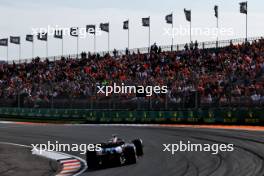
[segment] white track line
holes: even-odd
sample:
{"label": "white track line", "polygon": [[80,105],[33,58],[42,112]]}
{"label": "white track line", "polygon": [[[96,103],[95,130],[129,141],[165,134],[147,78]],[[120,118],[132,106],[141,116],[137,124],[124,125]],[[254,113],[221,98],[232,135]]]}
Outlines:
{"label": "white track line", "polygon": [[13,122],[7,121],[0,121],[0,124],[13,124]]}

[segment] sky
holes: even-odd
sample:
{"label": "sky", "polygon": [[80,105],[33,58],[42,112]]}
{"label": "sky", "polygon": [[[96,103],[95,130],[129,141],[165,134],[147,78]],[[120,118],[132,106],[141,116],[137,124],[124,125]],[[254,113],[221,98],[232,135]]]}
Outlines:
{"label": "sky", "polygon": [[[127,31],[122,29],[123,21],[129,18],[130,24],[130,48],[148,47],[148,27],[142,27],[141,18],[150,16],[150,29],[151,43],[155,42],[159,45],[170,45],[172,36],[165,32],[171,30],[171,25],[166,23],[164,17],[173,11],[174,17],[174,29],[178,32],[174,39],[174,44],[178,44],[185,43],[190,41],[189,28],[190,23],[186,21],[183,10],[184,8],[192,10],[192,29],[196,29],[200,32],[193,33],[192,40],[205,41],[211,41],[216,40],[216,36],[212,32],[216,25],[216,19],[214,15],[214,5],[219,5],[219,29],[225,31],[218,36],[219,40],[241,38],[245,38],[245,15],[239,12],[239,0],[165,0],[161,1],[151,0],[98,0],[94,1],[88,0],[10,0],[0,0],[0,13],[1,17],[0,28],[0,38],[5,38],[11,36],[21,36],[21,59],[31,58],[32,54],[32,44],[25,41],[25,35],[32,33],[32,29],[52,27],[61,27],[66,28],[78,26],[79,27],[84,27],[89,24],[96,24],[97,26],[101,23],[110,22],[110,49],[123,49],[127,47]],[[259,0],[248,0],[248,37],[263,36],[264,22],[264,14],[263,12],[264,2]],[[62,52],[61,41],[49,35],[48,44],[48,56],[54,56],[61,55]],[[69,36],[64,36],[64,54],[77,54],[77,42],[76,38]],[[79,39],[79,52],[84,51],[93,51],[93,36]],[[107,33],[103,32],[96,38],[97,51],[106,51],[108,47]],[[46,42],[34,40],[34,56],[46,57]],[[15,60],[19,59],[19,46],[10,43],[8,48],[9,56],[9,60]],[[6,47],[0,47],[0,60],[6,60]]]}

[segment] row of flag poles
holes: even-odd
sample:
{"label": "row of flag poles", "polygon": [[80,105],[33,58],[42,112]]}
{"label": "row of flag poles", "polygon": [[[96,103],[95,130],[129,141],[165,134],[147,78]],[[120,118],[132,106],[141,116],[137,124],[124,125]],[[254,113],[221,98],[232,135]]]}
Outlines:
{"label": "row of flag poles", "polygon": [[[73,27],[71,28],[70,29],[70,34],[72,37],[76,37],[77,48],[76,46],[77,57],[78,57],[79,51],[79,28],[77,27]],[[144,27],[148,27],[148,34],[149,32],[148,41],[148,47],[150,51],[151,32],[150,23],[150,17],[145,17],[147,18],[142,18],[142,26]],[[86,25],[86,32],[92,34],[93,34],[94,42],[94,51],[96,54],[96,25]],[[109,22],[107,23],[100,23],[99,27],[100,27],[101,31],[107,32],[108,34],[108,53],[110,50],[110,37]],[[21,59],[21,40],[20,36],[10,36],[10,43],[15,44],[19,46],[19,59]],[[62,56],[64,55],[63,36],[63,31],[61,30],[57,30],[55,31],[54,32],[54,38],[62,40],[61,41],[61,48]],[[46,56],[48,59],[48,33],[38,33],[37,38],[38,40],[47,42],[46,43]],[[191,30],[192,30],[191,10],[186,10],[184,7],[184,12],[186,20],[190,23],[190,43],[192,40],[192,34]],[[246,41],[247,39],[247,2],[248,1],[239,3],[240,7],[240,13],[246,14]],[[129,50],[130,46],[130,33],[129,20],[127,20],[123,22],[123,29],[128,31],[127,32],[128,36],[127,41],[128,42],[127,47]],[[32,43],[32,58],[34,58],[34,35],[30,34],[27,34],[25,40]],[[165,20],[167,24],[171,24],[172,30],[173,31],[174,24],[173,21],[173,12],[165,16]],[[7,49],[6,53],[7,55],[7,62],[9,57],[8,54],[8,38],[2,38],[4,39],[0,39],[0,46],[5,46]],[[219,27],[218,20],[219,16],[218,12],[219,8],[216,4],[214,7],[215,16],[217,21],[216,20],[216,24],[217,30]],[[172,35],[171,48],[172,49],[173,49],[174,41],[174,35]],[[218,35],[217,37],[217,41],[216,43],[218,47]]]}

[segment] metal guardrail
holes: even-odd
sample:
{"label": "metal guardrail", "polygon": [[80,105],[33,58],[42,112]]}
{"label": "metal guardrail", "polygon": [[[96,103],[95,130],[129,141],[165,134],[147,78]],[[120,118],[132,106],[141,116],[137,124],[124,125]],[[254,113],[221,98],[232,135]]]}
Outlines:
{"label": "metal guardrail", "polygon": [[41,121],[50,120],[62,121],[66,120],[73,121],[80,121],[88,123],[152,123],[156,123],[160,124],[164,123],[168,124],[169,123],[210,123],[233,124],[241,124],[262,125],[264,124],[263,109],[257,108],[242,108],[234,109],[230,108],[212,109],[205,110],[199,109],[194,110],[194,109],[175,111],[134,111],[106,110],[72,109],[43,109],[21,108],[0,108],[0,116],[4,118],[12,119],[31,120],[37,120]]}
{"label": "metal guardrail", "polygon": [[197,109],[201,108],[204,109],[233,107],[231,108],[251,107],[255,107],[264,108],[264,100],[254,101],[249,97],[231,97],[227,101],[223,102],[216,100],[209,102],[197,95],[189,97],[184,97],[184,95],[181,95],[182,99],[181,101],[173,101],[167,97],[161,100],[157,98],[134,98],[110,97],[101,99],[99,98],[88,96],[76,98],[64,97],[59,98],[55,98],[50,97],[47,99],[43,99],[33,100],[28,97],[21,96],[17,96],[17,98],[0,98],[0,107],[27,108],[34,108],[67,109],[94,109],[123,110],[174,110],[193,109]]}

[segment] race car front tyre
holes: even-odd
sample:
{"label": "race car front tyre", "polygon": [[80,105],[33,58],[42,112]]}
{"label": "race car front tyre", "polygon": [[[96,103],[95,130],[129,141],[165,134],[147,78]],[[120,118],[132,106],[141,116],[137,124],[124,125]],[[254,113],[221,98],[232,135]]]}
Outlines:
{"label": "race car front tyre", "polygon": [[125,163],[128,164],[135,164],[137,161],[136,151],[135,151],[134,147],[126,147],[124,151]]}
{"label": "race car front tyre", "polygon": [[131,142],[135,145],[136,149],[136,155],[139,156],[143,156],[144,152],[143,154],[143,147],[142,140],[140,139],[136,139]]}
{"label": "race car front tyre", "polygon": [[95,151],[87,151],[86,155],[86,159],[87,163],[89,169],[96,169],[98,166],[97,155]]}

